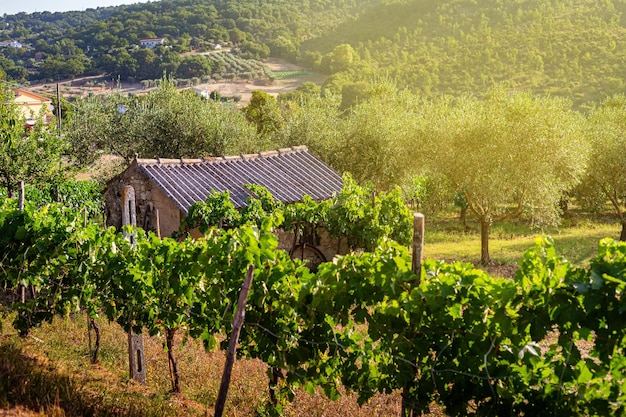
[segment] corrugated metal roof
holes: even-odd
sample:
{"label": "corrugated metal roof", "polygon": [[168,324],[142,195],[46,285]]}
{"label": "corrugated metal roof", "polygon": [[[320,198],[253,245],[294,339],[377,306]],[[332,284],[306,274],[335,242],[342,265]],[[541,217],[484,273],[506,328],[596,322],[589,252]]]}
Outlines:
{"label": "corrugated metal roof", "polygon": [[136,159],[138,167],[186,214],[193,203],[205,200],[212,190],[223,191],[230,190],[231,199],[236,208],[245,207],[247,197],[253,195],[243,186],[247,184],[257,184],[266,187],[277,200],[284,203],[293,203],[301,200],[305,194],[316,200],[322,200],[330,198],[341,190],[343,186],[341,176],[331,168],[309,152],[306,146],[300,146],[255,154],[204,159]]}

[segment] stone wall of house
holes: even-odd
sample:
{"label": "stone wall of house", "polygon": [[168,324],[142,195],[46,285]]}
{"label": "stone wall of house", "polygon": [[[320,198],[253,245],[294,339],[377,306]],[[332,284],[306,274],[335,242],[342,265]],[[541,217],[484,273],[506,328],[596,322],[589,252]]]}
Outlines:
{"label": "stone wall of house", "polygon": [[281,230],[276,231],[279,240],[278,244],[278,248],[286,251],[291,254],[294,258],[302,258],[306,259],[310,257],[315,257],[317,250],[321,253],[324,261],[331,261],[337,255],[342,255],[350,252],[346,239],[338,239],[331,236],[324,229],[319,229],[313,234],[299,234],[298,237],[294,237],[294,232],[288,232]]}
{"label": "stone wall of house", "polygon": [[129,185],[133,187],[135,192],[137,226],[149,230],[156,231],[156,214],[158,209],[161,236],[169,236],[179,228],[181,213],[179,209],[155,184],[150,181],[146,175],[139,171],[137,165],[133,163],[126,171],[109,181],[105,191],[106,213],[106,225],[121,228],[122,222],[122,190]]}

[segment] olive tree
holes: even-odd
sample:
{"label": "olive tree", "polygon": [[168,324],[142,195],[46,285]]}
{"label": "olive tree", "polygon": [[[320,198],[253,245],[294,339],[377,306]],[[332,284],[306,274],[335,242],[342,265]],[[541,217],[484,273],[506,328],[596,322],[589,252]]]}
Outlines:
{"label": "olive tree", "polygon": [[584,131],[591,146],[589,162],[586,174],[579,188],[585,198],[590,199],[603,204],[608,200],[614,208],[622,227],[620,240],[626,241],[626,95],[617,95],[607,99],[599,106],[591,110],[588,116],[588,128]]}
{"label": "olive tree", "polygon": [[548,224],[557,222],[560,215],[559,202],[564,192],[570,189],[579,182],[585,170],[588,152],[582,129],[582,116],[571,110],[569,103],[560,99],[544,97],[536,97],[524,92],[510,92],[500,85],[488,93],[483,101],[470,97],[442,100],[438,106],[432,106],[429,116],[432,127],[429,153],[432,158],[432,168],[448,179],[455,190],[462,194],[468,210],[481,225],[481,263],[491,263],[489,251],[489,227],[495,222],[514,217],[524,216],[536,224]]}
{"label": "olive tree", "polygon": [[380,82],[372,86],[372,97],[351,108],[345,118],[345,142],[340,151],[345,170],[351,172],[358,181],[372,181],[378,190],[388,190],[402,183],[411,175],[421,171],[422,161],[421,155],[414,155],[406,149],[415,144],[412,139],[416,137],[416,132],[422,132],[427,123],[422,112],[422,100],[417,96],[406,91],[398,92],[388,83]]}
{"label": "olive tree", "polygon": [[61,174],[61,156],[65,149],[65,142],[44,123],[42,113],[36,124],[30,128],[25,127],[25,118],[14,101],[14,95],[8,83],[3,83],[0,89],[0,102],[4,104],[0,106],[0,181],[8,196],[13,197],[20,181],[29,182],[44,182],[52,180]]}
{"label": "olive tree", "polygon": [[339,102],[338,98],[333,99],[321,98],[319,92],[311,94],[292,94],[279,96],[279,102],[283,110],[283,121],[279,129],[272,133],[271,141],[281,147],[304,145],[313,153],[336,170],[342,173],[346,168],[340,152],[345,144],[344,125],[339,108]]}
{"label": "olive tree", "polygon": [[258,144],[254,128],[237,109],[229,108],[218,102],[206,99],[190,90],[178,91],[170,80],[162,80],[157,89],[143,96],[127,96],[116,94],[106,97],[93,97],[77,102],[75,115],[65,131],[72,145],[74,159],[80,162],[88,163],[94,160],[97,152],[116,154],[130,160],[136,154],[145,158],[194,158],[257,151]]}

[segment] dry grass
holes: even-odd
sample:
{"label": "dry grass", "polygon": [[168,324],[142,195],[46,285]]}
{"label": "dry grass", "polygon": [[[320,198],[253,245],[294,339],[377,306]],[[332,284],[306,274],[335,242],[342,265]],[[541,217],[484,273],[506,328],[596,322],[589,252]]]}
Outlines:
{"label": "dry grass", "polygon": [[[190,340],[183,344],[181,339],[175,353],[179,364],[183,394],[171,395],[167,361],[162,337],[144,337],[147,376],[146,386],[141,386],[128,379],[126,335],[117,325],[100,322],[102,329],[102,348],[99,365],[90,365],[88,361],[88,338],[86,319],[82,314],[66,319],[55,319],[54,323],[32,331],[29,337],[21,340],[8,322],[4,322],[4,333],[0,335],[0,374],[7,375],[11,385],[0,387],[0,416],[76,416],[83,415],[106,416],[110,415],[141,416],[212,416],[221,378],[225,355],[220,351],[206,353],[200,343]],[[294,401],[283,409],[283,415],[290,417],[319,416],[400,416],[400,394],[377,395],[366,405],[358,407],[356,394],[346,394],[336,401],[331,401],[320,392],[311,395],[303,391],[297,391]],[[235,363],[225,411],[227,417],[263,416],[269,396],[265,363],[253,360],[240,360]]]}

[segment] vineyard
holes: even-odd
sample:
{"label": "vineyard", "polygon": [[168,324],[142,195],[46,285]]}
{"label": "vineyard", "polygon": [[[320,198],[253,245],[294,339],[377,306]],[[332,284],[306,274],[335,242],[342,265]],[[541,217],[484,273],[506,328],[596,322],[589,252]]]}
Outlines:
{"label": "vineyard", "polygon": [[[237,354],[260,360],[270,368],[269,409],[278,414],[297,386],[313,392],[320,387],[329,398],[337,398],[344,390],[357,393],[362,404],[376,394],[401,390],[403,415],[419,415],[436,402],[450,415],[621,415],[626,411],[624,377],[626,362],[622,348],[626,325],[622,315],[626,308],[620,294],[626,285],[626,244],[603,239],[589,268],[574,268],[558,256],[549,237],[541,240],[523,256],[515,279],[495,278],[469,264],[426,260],[418,276],[412,272],[412,259],[406,247],[384,238],[371,251],[351,253],[321,265],[314,274],[303,263],[276,249],[278,240],[272,232],[285,216],[282,209],[274,209],[269,215],[226,229],[207,228],[203,240],[158,238],[155,234],[127,226],[122,234],[87,220],[84,212],[53,205],[21,211],[14,208],[12,200],[6,200],[0,212],[0,280],[4,288],[27,294],[12,305],[13,326],[23,334],[58,315],[64,316],[86,312],[90,318],[103,317],[127,330],[166,335],[173,391],[181,388],[170,343],[176,334],[203,342],[207,351],[226,346],[240,288],[247,268],[254,265],[254,277]],[[91,360],[98,361],[98,340]]]}
{"label": "vineyard", "polygon": [[263,77],[265,74],[263,65],[260,61],[252,59],[247,59],[227,51],[222,52],[212,53],[206,56],[214,69],[213,76],[219,78],[230,78],[237,77],[245,79],[254,79]]}

